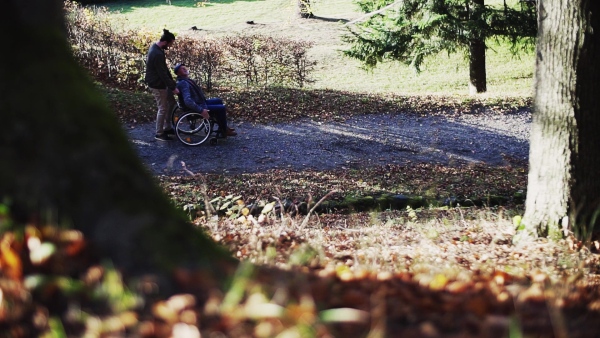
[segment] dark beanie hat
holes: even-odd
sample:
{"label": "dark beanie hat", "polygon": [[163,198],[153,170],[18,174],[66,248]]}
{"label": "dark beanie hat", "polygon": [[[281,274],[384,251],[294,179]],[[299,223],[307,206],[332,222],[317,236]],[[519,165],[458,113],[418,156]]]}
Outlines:
{"label": "dark beanie hat", "polygon": [[181,66],[185,66],[183,65],[185,64],[179,63],[173,68],[173,70],[176,75],[181,67]]}
{"label": "dark beanie hat", "polygon": [[163,34],[160,39],[160,41],[167,41],[167,42],[175,40],[175,38],[174,34],[170,32],[166,29],[163,29]]}

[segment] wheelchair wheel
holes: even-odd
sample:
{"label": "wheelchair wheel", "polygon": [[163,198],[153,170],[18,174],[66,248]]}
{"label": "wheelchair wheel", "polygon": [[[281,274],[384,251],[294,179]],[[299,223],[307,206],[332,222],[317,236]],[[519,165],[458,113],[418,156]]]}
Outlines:
{"label": "wheelchair wheel", "polygon": [[186,145],[193,146],[200,145],[208,139],[212,131],[212,127],[209,120],[204,119],[199,113],[187,113],[180,117],[177,122],[175,129],[176,134],[179,140]]}
{"label": "wheelchair wheel", "polygon": [[173,109],[171,116],[171,123],[173,128],[175,129],[176,126],[178,121],[181,117],[181,116],[185,114],[185,112],[178,106],[180,105],[175,105],[175,107]]}

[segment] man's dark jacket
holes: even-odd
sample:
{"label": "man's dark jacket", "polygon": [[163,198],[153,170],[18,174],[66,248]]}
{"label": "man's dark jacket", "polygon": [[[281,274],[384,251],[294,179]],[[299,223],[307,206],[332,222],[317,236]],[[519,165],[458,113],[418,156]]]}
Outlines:
{"label": "man's dark jacket", "polygon": [[171,90],[175,90],[176,84],[168,68],[166,62],[166,58],[164,50],[155,43],[150,48],[147,55],[146,65],[145,82],[150,88],[161,89],[169,88]]}
{"label": "man's dark jacket", "polygon": [[206,98],[202,89],[196,82],[188,78],[177,76],[177,87],[179,90],[179,100],[181,105],[186,108],[196,112],[201,113],[203,109],[208,109]]}

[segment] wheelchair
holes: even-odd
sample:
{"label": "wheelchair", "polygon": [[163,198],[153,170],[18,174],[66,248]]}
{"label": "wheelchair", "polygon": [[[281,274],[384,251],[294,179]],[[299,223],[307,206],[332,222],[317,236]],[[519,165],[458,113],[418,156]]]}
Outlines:
{"label": "wheelchair", "polygon": [[206,119],[199,113],[187,110],[181,107],[178,101],[171,114],[171,122],[177,138],[184,144],[188,146],[197,146],[209,140],[210,145],[216,145],[219,137],[221,133],[215,120],[211,117],[210,119]]}

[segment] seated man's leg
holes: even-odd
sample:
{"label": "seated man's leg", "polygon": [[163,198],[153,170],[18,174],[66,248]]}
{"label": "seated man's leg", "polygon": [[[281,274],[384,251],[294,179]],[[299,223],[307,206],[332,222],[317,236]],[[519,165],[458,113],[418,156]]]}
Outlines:
{"label": "seated man's leg", "polygon": [[224,105],[220,104],[213,105],[211,104],[207,104],[208,110],[209,110],[209,114],[216,120],[218,125],[219,125],[219,129],[220,133],[224,136],[228,136],[228,129],[227,122],[226,109]]}
{"label": "seated man's leg", "polygon": [[220,98],[208,98],[210,99],[206,99],[206,104],[209,105],[224,105],[223,100]]}

